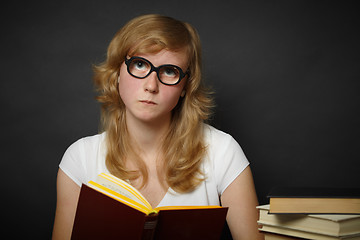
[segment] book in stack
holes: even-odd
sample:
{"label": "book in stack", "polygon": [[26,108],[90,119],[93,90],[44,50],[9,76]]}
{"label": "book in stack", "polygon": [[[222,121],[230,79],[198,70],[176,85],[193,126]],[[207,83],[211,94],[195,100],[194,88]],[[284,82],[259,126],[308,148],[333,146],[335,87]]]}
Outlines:
{"label": "book in stack", "polygon": [[116,239],[143,240],[152,239],[163,240],[168,239],[181,240],[186,239],[190,240],[195,239],[220,239],[223,228],[225,224],[227,212],[227,208],[219,206],[172,206],[158,207],[153,209],[151,205],[139,191],[128,183],[110,174],[103,173],[98,176],[97,181],[90,181],[87,185],[83,184],[81,188],[72,233],[71,239]]}
{"label": "book in stack", "polygon": [[260,229],[264,234],[266,240],[306,239],[331,240],[343,239],[348,240],[360,240],[360,189],[354,188],[304,188],[282,187],[276,187],[267,195],[270,199],[270,204],[257,207],[260,213],[259,220]]}

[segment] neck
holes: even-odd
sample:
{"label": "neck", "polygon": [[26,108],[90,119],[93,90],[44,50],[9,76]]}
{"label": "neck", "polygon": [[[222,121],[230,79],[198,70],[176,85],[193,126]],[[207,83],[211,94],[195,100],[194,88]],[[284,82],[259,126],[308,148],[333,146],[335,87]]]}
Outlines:
{"label": "neck", "polygon": [[161,148],[162,142],[169,128],[170,120],[166,120],[154,122],[145,122],[127,118],[127,126],[130,136],[135,142],[141,152],[140,154],[146,154],[144,155],[153,154],[157,154]]}

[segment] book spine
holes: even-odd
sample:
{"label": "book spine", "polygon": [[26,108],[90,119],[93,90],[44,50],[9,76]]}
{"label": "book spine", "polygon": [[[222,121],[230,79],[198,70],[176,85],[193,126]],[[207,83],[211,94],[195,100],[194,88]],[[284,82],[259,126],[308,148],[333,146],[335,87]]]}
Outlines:
{"label": "book spine", "polygon": [[147,215],[146,220],[144,224],[144,227],[141,240],[150,240],[154,239],[154,235],[156,228],[158,220],[158,214],[152,214],[148,216]]}

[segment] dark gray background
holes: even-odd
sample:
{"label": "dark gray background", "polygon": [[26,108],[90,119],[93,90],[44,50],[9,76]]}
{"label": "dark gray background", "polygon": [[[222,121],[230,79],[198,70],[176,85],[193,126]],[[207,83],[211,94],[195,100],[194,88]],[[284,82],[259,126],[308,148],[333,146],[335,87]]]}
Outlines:
{"label": "dark gray background", "polygon": [[266,195],[274,185],[360,187],[359,164],[359,149],[360,65],[359,8],[347,1],[143,1],[12,1],[1,5],[1,82],[1,125],[3,129],[1,140],[2,216],[9,225],[4,226],[16,237],[48,239],[51,233],[55,209],[56,192],[55,185],[58,165],[66,148],[78,138],[98,133],[99,106],[94,99],[91,65],[103,61],[108,43],[118,29],[131,18],[146,13],[158,13],[168,15],[191,23],[198,29],[203,43],[204,71],[205,79],[216,91],[217,107],[213,125],[231,134],[241,145],[251,163],[260,203],[267,203]]}

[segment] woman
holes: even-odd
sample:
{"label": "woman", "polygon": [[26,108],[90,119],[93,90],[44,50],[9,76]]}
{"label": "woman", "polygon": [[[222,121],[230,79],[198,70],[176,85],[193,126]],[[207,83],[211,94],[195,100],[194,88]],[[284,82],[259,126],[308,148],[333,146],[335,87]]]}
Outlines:
{"label": "woman", "polygon": [[53,239],[66,239],[70,237],[81,185],[93,180],[102,172],[108,172],[131,183],[147,198],[153,207],[171,205],[220,205],[229,207],[227,221],[234,239],[263,239],[257,229],[257,200],[249,164],[240,147],[232,137],[204,123],[208,119],[213,103],[208,90],[203,86],[201,78],[201,48],[200,41],[195,29],[190,25],[172,18],[158,15],[144,15],[131,20],[114,36],[108,48],[107,58],[104,63],[94,67],[94,80],[99,93],[97,99],[102,105],[102,121],[103,133],[94,136],[81,139],[70,146],[60,164],[57,181],[57,206],[53,234]]}

